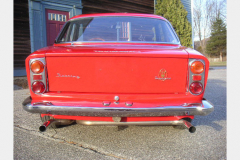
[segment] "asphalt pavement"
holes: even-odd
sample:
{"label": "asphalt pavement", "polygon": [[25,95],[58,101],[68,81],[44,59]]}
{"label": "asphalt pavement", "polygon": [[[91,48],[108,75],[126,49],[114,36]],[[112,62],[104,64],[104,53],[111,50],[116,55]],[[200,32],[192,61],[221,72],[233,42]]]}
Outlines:
{"label": "asphalt pavement", "polygon": [[196,116],[192,123],[197,129],[195,133],[190,133],[186,130],[182,130],[176,129],[171,126],[130,126],[126,128],[121,128],[114,126],[83,126],[77,124],[56,129],[49,129],[45,132],[39,132],[38,129],[42,123],[39,114],[31,114],[23,110],[22,105],[22,101],[29,96],[29,89],[20,89],[16,87],[14,91],[14,159],[92,159],[167,159],[226,159],[226,68],[212,68],[209,73],[208,83],[204,97],[216,106],[214,112],[206,116]]}

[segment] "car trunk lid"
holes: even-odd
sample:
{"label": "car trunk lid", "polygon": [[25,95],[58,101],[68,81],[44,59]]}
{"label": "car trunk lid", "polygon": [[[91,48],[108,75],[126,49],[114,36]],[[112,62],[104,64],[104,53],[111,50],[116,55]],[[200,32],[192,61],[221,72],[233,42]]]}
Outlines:
{"label": "car trunk lid", "polygon": [[124,48],[120,48],[117,46],[84,46],[86,47],[78,46],[71,46],[67,47],[52,47],[56,49],[46,53],[46,58],[48,75],[49,91],[62,92],[100,93],[144,93],[167,94],[177,94],[186,92],[188,59],[188,54],[182,49],[172,46],[163,47],[155,46],[125,46]]}

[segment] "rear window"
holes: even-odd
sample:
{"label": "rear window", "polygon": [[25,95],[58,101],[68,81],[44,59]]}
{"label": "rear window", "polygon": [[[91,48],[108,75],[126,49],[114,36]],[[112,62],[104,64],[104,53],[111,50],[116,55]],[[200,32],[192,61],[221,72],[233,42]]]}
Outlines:
{"label": "rear window", "polygon": [[154,42],[161,43],[171,43],[175,44],[180,42],[179,41],[175,33],[169,23],[163,20],[159,19],[148,18],[140,17],[117,17],[91,17],[78,19],[67,22],[65,26],[57,40],[58,43],[65,42],[97,42],[95,41],[102,42],[141,42],[150,43]]}

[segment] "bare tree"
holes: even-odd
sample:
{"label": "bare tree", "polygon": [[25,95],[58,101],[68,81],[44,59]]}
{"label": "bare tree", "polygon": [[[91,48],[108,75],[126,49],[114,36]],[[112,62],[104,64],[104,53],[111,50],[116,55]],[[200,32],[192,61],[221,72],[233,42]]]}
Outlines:
{"label": "bare tree", "polygon": [[201,27],[202,29],[201,25],[202,15],[203,17],[202,10],[202,5],[201,1],[194,1],[193,15],[194,17],[194,29],[195,33],[199,38],[201,44],[202,39],[201,32]]}
{"label": "bare tree", "polygon": [[208,13],[211,9],[209,1],[195,0],[194,3],[194,28],[195,32],[199,39],[202,53],[205,54],[205,50],[206,36],[208,34],[207,32],[209,28],[209,15]]}
{"label": "bare tree", "polygon": [[226,7],[227,3],[226,5],[226,0],[219,1],[215,0],[212,5],[213,5],[213,11],[212,15],[213,14],[211,18],[211,23],[217,19],[217,18],[221,18],[225,23],[226,19],[226,13],[227,15],[226,11]]}
{"label": "bare tree", "polygon": [[194,0],[194,7],[193,11],[194,23],[194,30],[195,34],[199,39],[202,53],[205,54],[206,46],[207,41],[205,40],[210,36],[211,30],[211,26],[213,21],[217,18],[221,17],[225,22],[226,16],[226,0],[219,1],[215,0]]}

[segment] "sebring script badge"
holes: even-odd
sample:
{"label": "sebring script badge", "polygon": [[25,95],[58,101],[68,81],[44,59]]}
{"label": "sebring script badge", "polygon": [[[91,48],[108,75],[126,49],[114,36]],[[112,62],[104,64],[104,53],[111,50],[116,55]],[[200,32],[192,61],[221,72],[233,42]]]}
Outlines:
{"label": "sebring script badge", "polygon": [[62,75],[59,73],[58,72],[56,77],[66,77],[75,78],[79,79],[80,77],[79,76],[71,75]]}
{"label": "sebring script badge", "polygon": [[167,71],[165,69],[161,69],[159,72],[158,76],[155,76],[155,79],[157,80],[166,81],[164,80],[169,80],[172,78],[168,77],[167,76]]}

